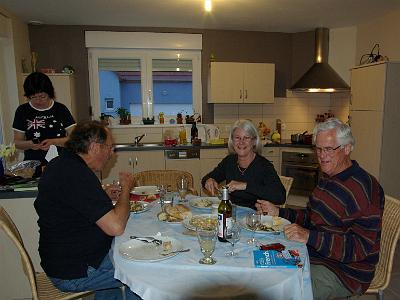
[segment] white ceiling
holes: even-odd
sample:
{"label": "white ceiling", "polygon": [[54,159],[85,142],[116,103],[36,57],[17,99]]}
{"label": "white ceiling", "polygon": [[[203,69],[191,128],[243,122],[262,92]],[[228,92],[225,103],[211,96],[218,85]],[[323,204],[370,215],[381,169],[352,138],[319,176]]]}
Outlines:
{"label": "white ceiling", "polygon": [[0,0],[0,6],[27,22],[32,21],[40,21],[46,24],[69,25],[96,25],[119,26],[154,27],[167,27],[213,29],[240,30],[275,32],[296,32],[309,31],[319,27],[335,28],[353,26],[383,15],[400,8],[400,0],[238,0],[213,0],[213,13],[204,13],[204,0]]}

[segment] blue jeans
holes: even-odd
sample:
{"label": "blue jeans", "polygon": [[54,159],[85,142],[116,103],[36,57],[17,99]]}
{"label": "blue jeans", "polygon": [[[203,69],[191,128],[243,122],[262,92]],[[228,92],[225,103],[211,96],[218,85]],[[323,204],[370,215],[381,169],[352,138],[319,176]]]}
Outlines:
{"label": "blue jeans", "polygon": [[[94,300],[121,300],[122,296],[120,287],[123,285],[120,281],[114,278],[114,267],[110,258],[110,254],[107,254],[100,265],[97,269],[89,266],[87,272],[87,277],[77,279],[67,280],[49,277],[52,282],[59,290],[67,292],[96,291]],[[126,286],[125,291],[127,300],[142,299],[127,287]]]}

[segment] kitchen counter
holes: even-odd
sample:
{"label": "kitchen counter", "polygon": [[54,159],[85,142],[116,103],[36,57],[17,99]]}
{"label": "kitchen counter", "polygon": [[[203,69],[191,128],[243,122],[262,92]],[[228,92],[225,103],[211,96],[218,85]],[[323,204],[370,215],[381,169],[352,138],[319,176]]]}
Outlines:
{"label": "kitchen counter", "polygon": [[[213,144],[203,143],[200,145],[194,145],[190,144],[182,145],[170,146],[166,146],[161,143],[145,143],[138,146],[131,144],[125,143],[127,144],[115,144],[115,152],[124,151],[142,151],[155,150],[188,149],[213,149],[226,148],[228,147],[227,143],[223,144]],[[312,145],[300,144],[292,144],[289,140],[285,141],[285,140],[281,143],[269,143],[264,145],[264,147],[281,147],[302,148],[312,148]]]}

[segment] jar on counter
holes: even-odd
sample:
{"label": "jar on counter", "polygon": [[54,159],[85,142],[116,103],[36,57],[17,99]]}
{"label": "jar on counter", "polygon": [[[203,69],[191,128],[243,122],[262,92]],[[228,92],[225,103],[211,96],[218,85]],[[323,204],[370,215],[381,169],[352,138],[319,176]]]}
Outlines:
{"label": "jar on counter", "polygon": [[164,114],[165,113],[161,112],[159,114],[159,120],[160,124],[164,124]]}

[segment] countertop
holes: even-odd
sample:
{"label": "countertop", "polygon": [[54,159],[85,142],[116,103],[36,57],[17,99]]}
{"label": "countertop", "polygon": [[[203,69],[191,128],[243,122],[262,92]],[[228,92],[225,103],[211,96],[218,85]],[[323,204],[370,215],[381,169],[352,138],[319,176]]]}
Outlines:
{"label": "countertop", "polygon": [[[196,145],[188,144],[184,145],[166,146],[161,143],[147,143],[136,146],[132,144],[126,143],[128,144],[115,144],[115,152],[124,151],[138,151],[161,150],[169,150],[178,149],[176,150],[185,149],[212,149],[227,148],[227,143],[223,144],[215,144],[201,143],[201,145]],[[301,148],[312,148],[312,145],[300,144],[293,144],[288,140],[283,140],[282,143],[268,143],[263,146],[266,147],[280,147]]]}

